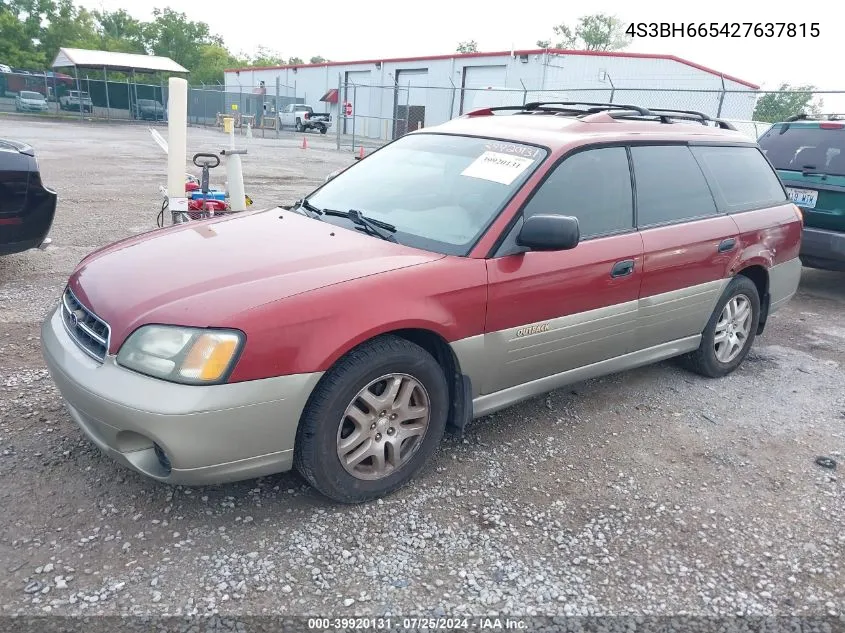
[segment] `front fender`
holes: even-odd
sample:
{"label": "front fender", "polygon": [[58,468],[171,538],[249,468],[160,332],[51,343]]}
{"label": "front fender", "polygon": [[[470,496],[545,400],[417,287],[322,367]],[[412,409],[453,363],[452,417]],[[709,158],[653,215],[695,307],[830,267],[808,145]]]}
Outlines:
{"label": "front fender", "polygon": [[255,309],[228,324],[247,332],[247,346],[230,378],[232,382],[327,370],[342,356],[358,345],[379,335],[399,330],[414,329],[431,331],[451,343],[483,332],[487,298],[487,274],[484,260],[446,257],[432,262],[369,276],[293,296]]}

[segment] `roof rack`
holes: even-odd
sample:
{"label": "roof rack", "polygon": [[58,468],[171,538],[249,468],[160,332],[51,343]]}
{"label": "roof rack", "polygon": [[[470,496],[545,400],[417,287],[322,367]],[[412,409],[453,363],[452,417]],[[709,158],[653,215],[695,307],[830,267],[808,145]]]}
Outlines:
{"label": "roof rack", "polygon": [[737,131],[737,128],[731,123],[719,118],[714,118],[699,111],[671,109],[667,108],[651,108],[650,111],[652,115],[660,118],[661,122],[666,123],[671,123],[673,119],[697,121],[706,126],[711,122],[721,129]]}
{"label": "roof rack", "polygon": [[466,117],[479,116],[488,116],[500,111],[511,111],[521,114],[540,114],[585,116],[600,113],[604,113],[613,118],[623,119],[652,120],[656,119],[662,123],[673,123],[672,119],[680,119],[700,121],[704,125],[712,122],[722,129],[737,130],[734,126],[726,121],[712,118],[705,114],[696,111],[665,109],[651,109],[635,105],[592,102],[580,102],[551,101],[547,102],[529,102],[522,105],[508,106],[499,106],[483,108],[467,113]]}

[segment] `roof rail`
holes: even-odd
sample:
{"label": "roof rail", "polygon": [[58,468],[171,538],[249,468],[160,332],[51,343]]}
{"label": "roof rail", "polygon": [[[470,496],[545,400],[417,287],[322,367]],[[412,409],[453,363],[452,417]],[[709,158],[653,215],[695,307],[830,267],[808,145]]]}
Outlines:
{"label": "roof rail", "polygon": [[649,116],[649,111],[645,108],[634,105],[591,102],[562,102],[529,102],[522,105],[486,107],[469,112],[465,116],[488,116],[500,111],[514,111],[522,113],[567,114],[579,115],[588,114],[611,110],[624,110],[633,111],[643,116]]}
{"label": "roof rail", "polygon": [[545,109],[549,106],[588,106],[587,113],[592,113],[610,110],[630,110],[635,111],[644,116],[649,115],[649,110],[639,106],[627,104],[618,104],[599,102],[568,102],[564,101],[558,102],[551,101],[549,102],[529,102],[524,104],[523,108],[528,111]]}
{"label": "roof rail", "polygon": [[713,122],[721,129],[738,130],[730,123],[719,118],[714,119],[703,113],[697,111],[666,109],[668,108],[651,109],[636,105],[593,102],[582,102],[550,101],[548,102],[529,102],[522,105],[486,107],[469,112],[465,116],[469,117],[478,116],[489,116],[499,111],[511,111],[521,114],[542,114],[583,116],[604,113],[615,119],[656,120],[662,123],[672,123],[672,119],[682,119],[698,121],[703,125]]}
{"label": "roof rail", "polygon": [[713,118],[708,115],[698,111],[688,110],[680,110],[664,108],[652,108],[651,111],[659,116],[669,119],[673,118],[677,119],[696,120],[700,122],[704,125],[711,122],[716,124],[719,128],[730,130],[737,131],[736,127],[729,122],[719,118]]}

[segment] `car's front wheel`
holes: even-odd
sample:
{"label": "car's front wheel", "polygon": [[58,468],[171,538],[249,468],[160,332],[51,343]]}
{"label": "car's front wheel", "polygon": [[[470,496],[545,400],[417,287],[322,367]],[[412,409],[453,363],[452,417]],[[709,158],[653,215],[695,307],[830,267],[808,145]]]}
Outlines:
{"label": "car's front wheel", "polygon": [[694,372],[707,377],[722,377],[734,371],[742,362],[751,348],[757,332],[760,315],[760,298],[756,285],[745,275],[737,275],[730,282],[723,293],[702,334],[702,340],[697,350],[683,358],[684,364]]}
{"label": "car's front wheel", "polygon": [[392,335],[377,338],[354,349],[326,373],[306,406],[297,433],[294,459],[296,468],[314,488],[333,500],[344,503],[358,503],[388,494],[409,482],[436,450],[444,433],[449,407],[449,391],[442,368],[430,353],[414,343]]}

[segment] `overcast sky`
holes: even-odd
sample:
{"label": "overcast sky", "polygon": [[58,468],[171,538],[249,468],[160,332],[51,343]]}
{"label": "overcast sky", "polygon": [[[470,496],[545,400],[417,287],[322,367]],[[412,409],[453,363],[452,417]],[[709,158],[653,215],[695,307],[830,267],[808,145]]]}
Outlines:
{"label": "overcast sky", "polygon": [[672,54],[768,88],[776,88],[782,80],[795,84],[812,84],[821,89],[845,91],[845,76],[840,71],[842,33],[837,33],[837,10],[808,10],[803,2],[772,0],[761,4],[722,0],[711,0],[705,3],[632,3],[627,0],[599,0],[576,7],[558,0],[531,0],[529,4],[433,0],[322,0],[318,2],[232,2],[228,0],[156,0],[152,3],[122,0],[81,0],[82,6],[114,10],[125,7],[138,18],[150,19],[152,6],[167,6],[186,13],[191,19],[206,21],[233,51],[253,52],[259,44],[275,50],[285,57],[298,56],[305,59],[318,54],[336,61],[452,53],[458,41],[476,39],[481,52],[535,47],[536,39],[553,39],[552,25],[563,22],[573,24],[582,14],[602,11],[632,22],[797,22],[818,21],[820,37],[770,38],[693,38],[684,37],[636,39],[627,50],[634,52]]}

